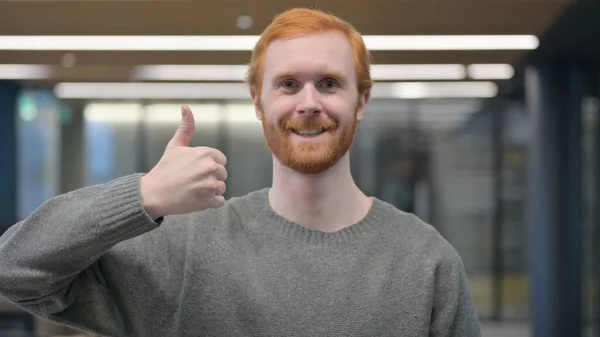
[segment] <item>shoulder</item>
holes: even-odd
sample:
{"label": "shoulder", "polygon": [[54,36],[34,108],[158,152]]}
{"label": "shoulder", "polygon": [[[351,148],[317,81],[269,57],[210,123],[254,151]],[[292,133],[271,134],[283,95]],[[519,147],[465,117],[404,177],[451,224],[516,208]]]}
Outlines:
{"label": "shoulder", "polygon": [[390,240],[394,240],[394,246],[399,248],[405,254],[416,254],[425,259],[433,260],[437,263],[463,264],[456,250],[438,230],[432,225],[424,221],[412,213],[405,212],[386,202],[379,199],[374,199],[374,205],[382,211],[382,221],[383,227]]}
{"label": "shoulder", "polygon": [[186,214],[165,216],[160,222],[160,225],[148,232],[128,240],[127,245],[130,249],[132,246],[149,247],[170,247],[166,249],[186,249],[199,243],[198,241],[210,242],[218,235],[223,234],[224,231],[230,231],[246,221],[257,211],[253,205],[261,203],[255,199],[260,199],[262,191],[255,191],[245,195],[228,199],[224,205],[220,207]]}
{"label": "shoulder", "polygon": [[253,221],[260,213],[264,204],[263,199],[266,199],[266,190],[257,190],[244,195],[230,198],[220,207],[187,214],[166,217],[160,227],[156,232],[166,232],[170,233],[172,237],[189,240],[194,238],[194,241],[212,241],[218,237],[229,236],[244,230],[245,226]]}
{"label": "shoulder", "polygon": [[250,192],[244,195],[233,197],[228,199],[223,206],[217,208],[195,213],[190,216],[195,220],[195,222],[204,224],[213,223],[220,225],[224,223],[242,223],[254,217],[259,213],[264,211],[264,207],[267,203],[267,189],[263,189]]}
{"label": "shoulder", "polygon": [[115,270],[122,268],[137,268],[143,265],[152,266],[152,270],[170,270],[174,268],[178,271],[190,256],[206,253],[215,247],[216,242],[230,241],[239,238],[245,231],[244,225],[251,217],[250,212],[257,212],[250,207],[257,192],[246,195],[229,199],[222,207],[191,213],[179,215],[170,215],[163,218],[159,226],[150,231],[118,243],[111,247],[102,258],[101,262],[106,266]]}
{"label": "shoulder", "polygon": [[166,217],[160,227],[166,229],[170,228],[179,231],[191,227],[194,231],[198,229],[198,225],[202,225],[219,224],[225,221],[234,221],[244,217],[248,217],[252,213],[257,212],[257,208],[262,206],[262,200],[266,194],[266,190],[257,190],[241,196],[233,197],[227,200],[223,206],[217,208],[213,208],[187,214],[179,215],[171,215]]}

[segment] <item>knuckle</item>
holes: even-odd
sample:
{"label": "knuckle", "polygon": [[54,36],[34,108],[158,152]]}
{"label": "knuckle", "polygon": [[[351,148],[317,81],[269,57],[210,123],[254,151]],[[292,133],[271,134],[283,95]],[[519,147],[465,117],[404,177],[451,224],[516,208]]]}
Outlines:
{"label": "knuckle", "polygon": [[214,191],[218,190],[219,186],[219,182],[215,180],[211,180],[211,181],[206,184],[208,185],[206,185],[209,190]]}
{"label": "knuckle", "polygon": [[219,166],[214,160],[207,158],[205,158],[202,163],[202,168],[204,172],[210,172],[212,173],[218,170]]}
{"label": "knuckle", "polygon": [[211,172],[217,172],[219,169],[219,164],[213,161],[210,161],[207,165],[207,169]]}
{"label": "knuckle", "polygon": [[195,149],[197,153],[199,158],[203,158],[207,156],[210,153],[209,148],[205,147],[196,147]]}

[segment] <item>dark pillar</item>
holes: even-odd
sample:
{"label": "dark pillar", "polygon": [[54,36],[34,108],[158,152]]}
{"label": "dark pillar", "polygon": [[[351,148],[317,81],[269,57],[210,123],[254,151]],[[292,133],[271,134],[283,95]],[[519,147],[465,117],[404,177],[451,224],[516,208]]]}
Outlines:
{"label": "dark pillar", "polygon": [[15,115],[19,90],[19,85],[6,82],[0,82],[0,184],[0,234],[17,221],[17,208],[16,200],[17,183],[17,175],[16,138]]}
{"label": "dark pillar", "polygon": [[491,111],[491,140],[493,159],[493,174],[494,184],[493,193],[494,215],[492,235],[492,250],[493,254],[492,271],[492,319],[499,322],[502,318],[503,298],[503,284],[502,280],[503,272],[503,244],[504,240],[503,225],[504,204],[503,199],[504,173],[504,137],[503,126],[504,122],[502,104],[499,100],[494,100],[490,107]]}
{"label": "dark pillar", "polygon": [[[596,337],[600,337],[600,213],[596,207],[595,214],[595,228],[596,238],[592,238],[592,242],[595,242],[595,248],[596,256],[592,258],[596,265],[596,280],[597,284],[596,299],[597,300],[595,313],[596,313],[595,321]],[[599,110],[596,117],[595,138],[595,170],[594,174],[595,180],[595,194],[593,198],[594,204],[591,205],[598,205],[600,202],[600,110]],[[597,82],[598,100],[600,103],[600,71],[598,71]]]}
{"label": "dark pillar", "polygon": [[529,192],[531,304],[534,336],[552,337],[565,336],[581,336],[583,319],[582,282],[582,188],[581,184],[582,164],[582,150],[581,103],[583,95],[583,81],[581,71],[575,67],[550,63],[529,67],[526,71],[526,100],[532,126],[529,168]]}
{"label": "dark pillar", "polygon": [[85,159],[85,139],[83,111],[83,105],[79,104],[72,104],[68,120],[63,122],[61,129],[61,179],[60,194],[84,187],[86,182],[85,177],[86,160]]}
{"label": "dark pillar", "polygon": [[566,132],[561,138],[564,142],[561,147],[565,156],[566,162],[560,163],[565,172],[561,187],[561,193],[566,208],[562,208],[558,236],[560,245],[564,247],[564,255],[559,255],[559,263],[562,267],[558,275],[560,276],[558,294],[563,305],[559,305],[559,314],[564,317],[559,328],[563,332],[562,336],[583,336],[583,314],[584,310],[583,297],[583,268],[584,264],[583,251],[584,244],[583,207],[584,200],[583,187],[583,128],[582,107],[584,92],[584,78],[582,68],[569,69],[567,81],[568,88],[564,91],[567,96],[567,108],[564,112],[562,124]]}

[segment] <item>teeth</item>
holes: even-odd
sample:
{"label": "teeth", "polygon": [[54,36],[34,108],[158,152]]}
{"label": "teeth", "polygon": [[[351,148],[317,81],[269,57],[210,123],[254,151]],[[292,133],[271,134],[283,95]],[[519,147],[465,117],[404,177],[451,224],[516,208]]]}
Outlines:
{"label": "teeth", "polygon": [[300,135],[316,135],[321,133],[325,131],[322,129],[318,129],[316,130],[297,130],[296,133]]}

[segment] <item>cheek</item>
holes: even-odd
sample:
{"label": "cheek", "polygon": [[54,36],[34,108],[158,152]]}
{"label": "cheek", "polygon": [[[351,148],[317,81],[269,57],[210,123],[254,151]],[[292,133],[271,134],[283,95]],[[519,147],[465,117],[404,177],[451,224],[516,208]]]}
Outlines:
{"label": "cheek", "polygon": [[266,116],[265,116],[269,122],[276,122],[290,114],[294,112],[295,105],[292,99],[288,96],[280,96],[276,97],[269,97],[262,101],[263,106],[263,110]]}
{"label": "cheek", "polygon": [[343,99],[339,97],[335,99],[326,100],[323,102],[323,106],[324,110],[328,112],[335,118],[343,122],[352,122],[354,118],[356,110],[356,103],[351,104],[347,99]]}

